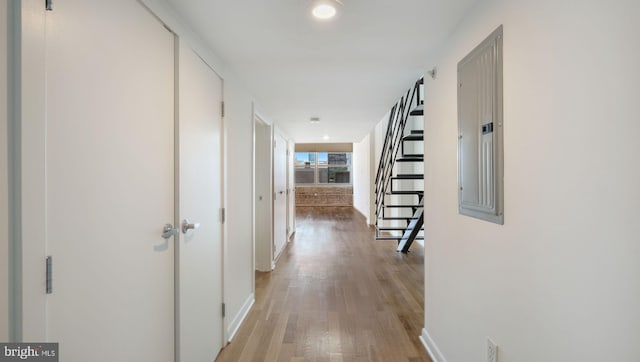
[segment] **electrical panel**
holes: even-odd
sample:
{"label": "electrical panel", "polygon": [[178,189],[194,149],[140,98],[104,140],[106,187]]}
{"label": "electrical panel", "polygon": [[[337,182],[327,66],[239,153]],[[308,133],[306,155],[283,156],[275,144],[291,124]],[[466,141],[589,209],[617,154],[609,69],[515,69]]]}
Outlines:
{"label": "electrical panel", "polygon": [[458,173],[459,213],[500,224],[504,224],[503,201],[503,114],[502,79],[502,46],[503,31],[502,25],[458,63]]}

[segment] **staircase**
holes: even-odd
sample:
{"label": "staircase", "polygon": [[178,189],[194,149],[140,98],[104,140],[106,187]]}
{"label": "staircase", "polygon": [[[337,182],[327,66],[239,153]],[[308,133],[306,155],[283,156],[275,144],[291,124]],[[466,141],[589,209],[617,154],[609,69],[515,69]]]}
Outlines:
{"label": "staircase", "polygon": [[424,240],[423,227],[424,165],[423,124],[422,118],[423,112],[423,106],[422,89],[423,79],[419,79],[415,84],[391,109],[375,183],[376,227],[376,240],[398,240],[397,251],[407,253],[414,240]]}

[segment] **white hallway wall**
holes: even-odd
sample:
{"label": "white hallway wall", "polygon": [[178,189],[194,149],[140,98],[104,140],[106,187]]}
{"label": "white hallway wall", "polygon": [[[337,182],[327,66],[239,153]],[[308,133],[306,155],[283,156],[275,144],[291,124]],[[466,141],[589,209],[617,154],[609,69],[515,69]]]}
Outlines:
{"label": "white hallway wall", "polygon": [[[425,334],[448,361],[484,361],[487,335],[500,345],[499,361],[637,361],[640,354],[640,229],[637,206],[640,199],[640,133],[639,104],[640,24],[637,20],[639,1],[556,1],[493,0],[479,2],[427,67],[438,66],[438,79],[426,79],[425,150],[426,159],[425,246],[426,297]],[[505,226],[500,226],[457,214],[457,153],[456,64],[499,25],[504,23],[504,96]]]}
{"label": "white hallway wall", "polygon": [[386,132],[389,120],[390,112],[387,112],[378,123],[377,123],[372,132],[372,141],[374,144],[374,152],[373,163],[375,168],[372,173],[372,182],[375,182],[376,173],[378,168],[386,134]]}
{"label": "white hallway wall", "polygon": [[372,194],[370,189],[371,183],[371,138],[369,133],[359,142],[353,144],[352,172],[353,178],[353,194],[354,206],[360,213],[366,217],[366,223],[371,224],[375,220],[371,219],[370,211]]}

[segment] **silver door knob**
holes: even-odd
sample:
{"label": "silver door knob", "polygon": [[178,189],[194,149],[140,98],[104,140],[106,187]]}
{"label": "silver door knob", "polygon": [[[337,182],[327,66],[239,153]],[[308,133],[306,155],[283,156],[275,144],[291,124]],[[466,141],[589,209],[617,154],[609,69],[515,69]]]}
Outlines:
{"label": "silver door knob", "polygon": [[162,238],[167,239],[179,234],[177,233],[179,233],[177,229],[173,227],[173,225],[169,223],[168,223],[163,227]]}
{"label": "silver door knob", "polygon": [[182,231],[183,233],[187,233],[187,231],[191,229],[192,230],[198,229],[200,227],[200,223],[191,223],[187,220],[189,219],[184,219],[182,223]]}

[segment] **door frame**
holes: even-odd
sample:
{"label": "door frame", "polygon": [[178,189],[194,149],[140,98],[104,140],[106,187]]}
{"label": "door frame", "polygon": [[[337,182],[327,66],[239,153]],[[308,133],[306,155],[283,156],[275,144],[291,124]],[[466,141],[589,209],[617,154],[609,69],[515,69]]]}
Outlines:
{"label": "door frame", "polygon": [[9,40],[8,79],[11,91],[8,95],[9,121],[9,191],[11,196],[9,217],[10,289],[10,341],[46,341],[46,298],[43,283],[47,245],[46,224],[46,188],[45,167],[46,163],[45,146],[46,121],[45,34],[45,9],[41,2],[14,0],[8,1],[9,27]]}
{"label": "door frame", "polygon": [[20,69],[20,29],[21,7],[19,1],[2,1],[1,5],[4,9],[4,20],[7,25],[3,33],[6,40],[4,52],[6,56],[5,61],[6,82],[2,85],[6,90],[6,112],[3,125],[6,129],[6,140],[7,144],[6,153],[6,178],[6,196],[6,232],[3,237],[6,237],[6,260],[8,268],[3,272],[7,288],[6,302],[8,308],[1,313],[7,313],[6,318],[7,324],[5,333],[9,342],[15,342],[19,340],[21,335],[21,298],[19,293],[20,277],[19,269],[21,256],[19,249],[20,243],[16,236],[19,230],[17,219],[19,215],[19,170],[19,149],[20,145],[19,120],[20,95],[19,90],[20,79],[19,75]]}

